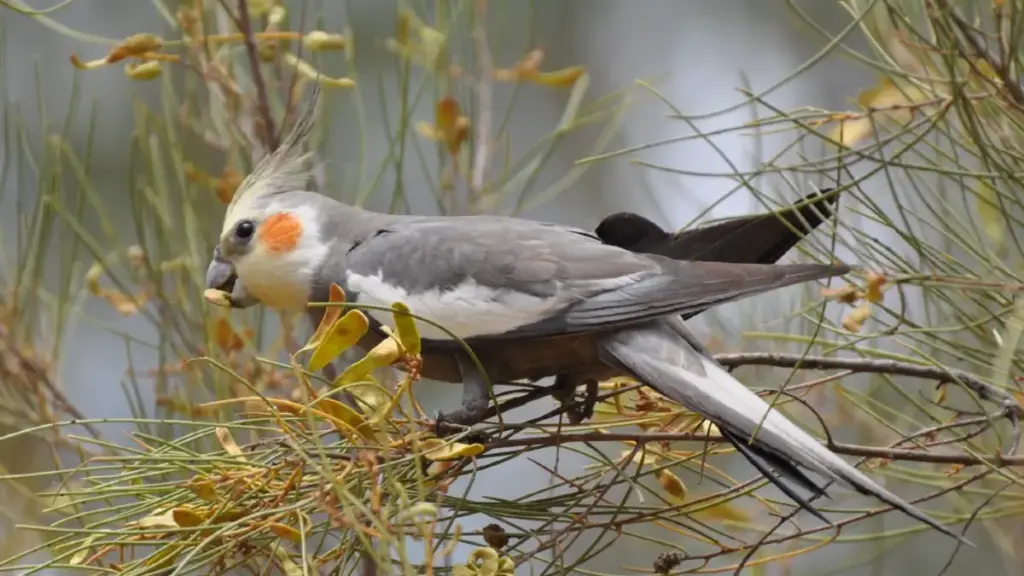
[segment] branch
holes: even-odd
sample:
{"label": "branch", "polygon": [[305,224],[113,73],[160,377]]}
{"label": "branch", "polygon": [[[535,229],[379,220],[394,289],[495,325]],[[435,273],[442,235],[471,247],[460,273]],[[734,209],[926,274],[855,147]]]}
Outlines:
{"label": "branch", "polygon": [[479,202],[484,186],[484,180],[489,157],[491,135],[492,91],[492,59],[486,36],[486,6],[487,0],[476,0],[475,20],[474,24],[473,37],[475,44],[479,78],[476,85],[478,102],[478,111],[476,121],[476,148],[470,187],[474,197],[471,201],[471,205]]}
{"label": "branch", "polygon": [[[727,442],[722,435],[710,435],[700,431],[681,433],[609,433],[595,432],[563,433],[546,436],[495,440],[487,443],[487,450],[517,447],[541,447],[561,445],[572,442],[592,442],[609,441],[632,442],[638,443],[692,441],[699,442]],[[997,467],[1018,466],[1024,465],[1024,456],[1005,456],[998,454],[986,457],[947,453],[930,453],[917,450],[875,447],[834,442],[830,443],[825,442],[824,445],[837,454],[904,461],[970,466],[986,464]]]}
{"label": "branch", "polygon": [[794,354],[752,353],[717,354],[714,359],[725,367],[736,367],[746,365],[756,365],[815,370],[841,369],[859,373],[874,373],[907,376],[947,382],[956,382],[968,388],[977,394],[980,399],[1000,404],[1009,414],[1018,417],[1024,416],[1024,408],[1009,394],[963,371],[926,366],[888,360],[803,356]]}
{"label": "branch", "polygon": [[238,0],[239,17],[235,21],[244,37],[247,54],[249,61],[254,84],[257,92],[257,110],[264,125],[264,141],[269,153],[275,151],[279,144],[278,136],[274,126],[274,122],[270,112],[268,96],[261,70],[256,44],[253,33],[251,21],[248,9],[247,0]]}
{"label": "branch", "polygon": [[[951,19],[973,50],[975,57],[979,58],[986,62],[999,77],[1005,90],[1010,96],[1012,101],[1019,107],[1024,107],[1024,90],[1012,77],[1010,71],[1010,64],[1013,60],[1004,60],[998,61],[987,49],[975,35],[979,30],[974,26],[967,22],[947,0],[938,0],[938,4],[946,11]],[[972,67],[982,78],[986,77],[972,63]]]}

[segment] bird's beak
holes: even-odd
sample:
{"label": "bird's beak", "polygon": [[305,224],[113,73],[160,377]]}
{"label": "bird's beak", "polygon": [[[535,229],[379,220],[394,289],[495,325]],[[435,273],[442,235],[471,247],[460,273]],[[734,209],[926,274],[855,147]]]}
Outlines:
{"label": "bird's beak", "polygon": [[247,308],[260,303],[257,299],[249,295],[239,280],[232,264],[221,256],[220,248],[218,245],[214,250],[213,257],[208,267],[206,275],[206,288],[220,290],[229,293],[228,301],[232,308]]}

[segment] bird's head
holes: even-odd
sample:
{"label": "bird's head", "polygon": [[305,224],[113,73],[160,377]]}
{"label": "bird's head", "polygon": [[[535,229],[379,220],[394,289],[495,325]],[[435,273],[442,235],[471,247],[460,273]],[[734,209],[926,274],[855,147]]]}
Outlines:
{"label": "bird's head", "polygon": [[313,113],[319,88],[315,87],[309,104],[293,130],[275,151],[263,159],[240,185],[227,210],[221,232],[207,271],[207,287],[231,293],[229,300],[231,307],[244,308],[260,303],[279,310],[298,311],[305,309],[316,268],[327,253],[327,247],[321,238],[316,207],[308,199],[315,193],[306,192],[309,172],[303,147],[313,124]]}

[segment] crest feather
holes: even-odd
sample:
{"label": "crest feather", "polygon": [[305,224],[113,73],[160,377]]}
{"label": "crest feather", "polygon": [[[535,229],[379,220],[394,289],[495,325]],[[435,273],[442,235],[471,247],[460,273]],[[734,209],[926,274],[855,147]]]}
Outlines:
{"label": "crest feather", "polygon": [[274,195],[305,189],[309,170],[306,166],[306,161],[313,153],[303,151],[314,124],[316,106],[321,88],[318,82],[314,82],[309,102],[288,135],[276,150],[264,157],[240,184],[229,205],[225,217],[225,229],[232,225],[237,216],[249,210],[257,200],[264,199]]}

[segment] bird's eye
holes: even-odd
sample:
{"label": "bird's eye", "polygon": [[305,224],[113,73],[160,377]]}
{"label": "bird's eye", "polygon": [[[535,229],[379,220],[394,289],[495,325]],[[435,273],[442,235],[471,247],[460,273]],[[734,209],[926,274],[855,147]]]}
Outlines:
{"label": "bird's eye", "polygon": [[255,226],[252,220],[242,220],[235,226],[235,235],[240,239],[247,240],[255,233]]}

